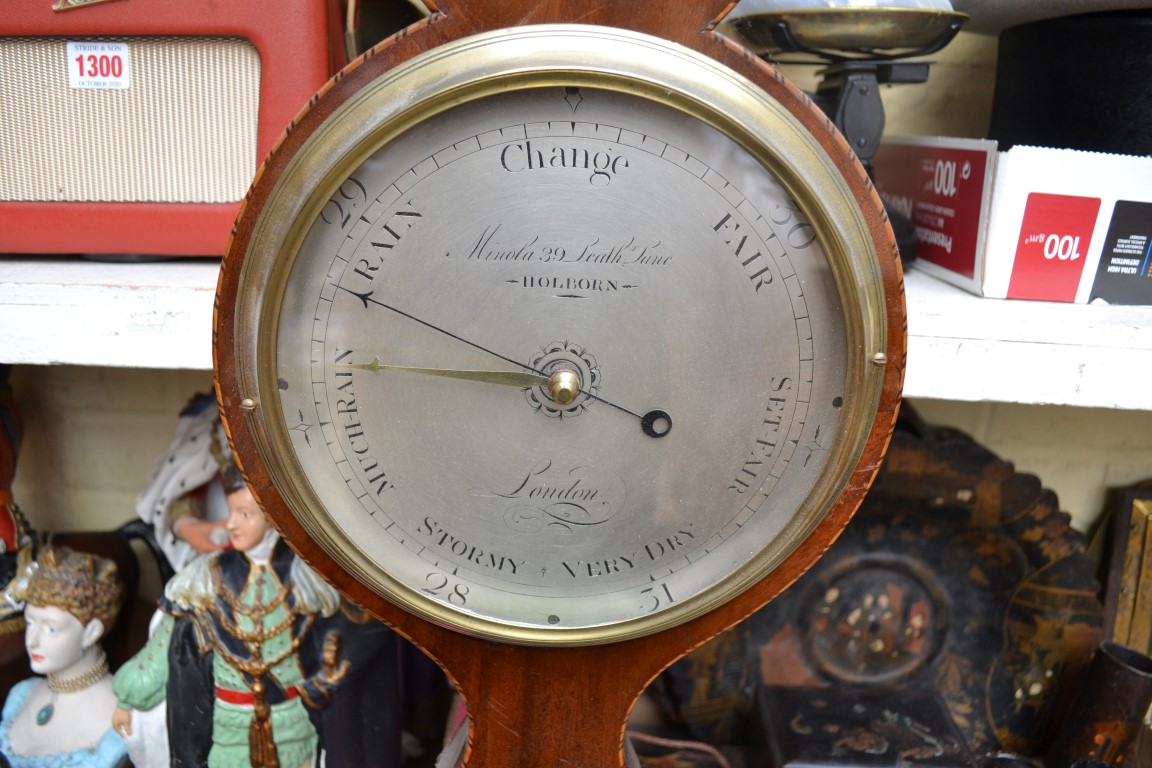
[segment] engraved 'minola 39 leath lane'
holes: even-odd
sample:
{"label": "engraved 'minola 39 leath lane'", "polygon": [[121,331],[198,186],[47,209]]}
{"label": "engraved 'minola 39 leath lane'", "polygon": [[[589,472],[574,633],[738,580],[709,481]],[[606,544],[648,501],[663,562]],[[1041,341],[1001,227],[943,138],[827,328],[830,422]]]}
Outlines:
{"label": "engraved 'minola 39 leath lane'", "polygon": [[382,146],[340,184],[308,231],[288,279],[281,316],[310,319],[282,323],[278,339],[281,408],[315,414],[325,440],[295,447],[315,490],[353,542],[425,597],[487,619],[532,627],[578,627],[626,621],[663,611],[734,576],[750,555],[747,541],[770,542],[787,526],[825,464],[818,430],[834,431],[843,411],[845,338],[835,283],[815,230],[785,189],[739,144],[705,123],[638,96],[592,88],[547,87],[490,95],[445,110]]}

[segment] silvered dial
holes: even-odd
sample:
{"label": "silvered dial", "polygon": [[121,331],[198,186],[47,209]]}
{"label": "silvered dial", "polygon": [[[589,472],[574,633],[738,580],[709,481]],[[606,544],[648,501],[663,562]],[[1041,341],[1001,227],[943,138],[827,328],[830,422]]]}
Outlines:
{"label": "silvered dial", "polygon": [[436,109],[368,151],[361,146],[300,221],[289,253],[271,273],[276,301],[264,307],[265,381],[275,376],[275,395],[262,398],[298,518],[342,565],[381,595],[441,623],[516,642],[600,642],[681,622],[757,579],[783,559],[820,519],[853,462],[848,401],[859,398],[870,348],[845,310],[860,311],[848,267],[824,243],[839,236],[798,202],[794,181],[700,112],[629,87],[572,76],[566,81],[484,89]]}

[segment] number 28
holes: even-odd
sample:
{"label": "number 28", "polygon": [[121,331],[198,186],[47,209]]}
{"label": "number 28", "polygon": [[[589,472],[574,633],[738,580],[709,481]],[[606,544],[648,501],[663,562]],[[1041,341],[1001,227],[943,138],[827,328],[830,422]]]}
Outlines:
{"label": "number 28", "polygon": [[451,583],[448,576],[439,572],[432,572],[427,574],[425,580],[430,586],[421,590],[425,593],[437,597],[443,597],[450,603],[460,606],[466,605],[469,589],[467,585],[462,583]]}

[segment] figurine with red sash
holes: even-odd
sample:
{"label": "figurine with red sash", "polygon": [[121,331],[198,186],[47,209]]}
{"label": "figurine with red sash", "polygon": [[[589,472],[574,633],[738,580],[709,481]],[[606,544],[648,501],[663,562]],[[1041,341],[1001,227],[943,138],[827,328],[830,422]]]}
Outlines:
{"label": "figurine with red sash", "polygon": [[[116,673],[114,689],[119,704],[112,720],[117,730],[131,737],[131,710],[150,710],[166,699],[171,766],[223,768],[240,765],[293,768],[313,765],[319,739],[308,710],[325,707],[348,672],[348,663],[340,660],[340,637],[330,632],[318,643],[311,635],[324,618],[332,616],[341,608],[339,595],[291,552],[272,527],[234,466],[224,472],[229,514],[226,526],[232,549],[203,555],[187,564],[167,585],[160,606],[164,614],[145,647]],[[312,649],[319,659],[303,658]]]}

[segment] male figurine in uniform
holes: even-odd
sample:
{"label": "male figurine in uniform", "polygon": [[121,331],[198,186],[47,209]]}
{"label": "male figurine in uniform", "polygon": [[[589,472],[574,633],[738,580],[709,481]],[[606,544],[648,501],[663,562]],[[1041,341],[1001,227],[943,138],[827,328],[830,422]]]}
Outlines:
{"label": "male figurine in uniform", "polygon": [[[193,560],[170,581],[159,604],[165,614],[145,647],[116,673],[114,689],[119,703],[112,722],[117,731],[131,735],[131,709],[148,710],[167,698],[170,748],[173,768],[250,766],[294,768],[313,765],[319,740],[306,708],[324,707],[348,672],[348,662],[339,662],[339,637],[330,633],[322,643],[308,642],[318,619],[334,615],[340,608],[339,595],[291,552],[272,527],[234,466],[224,472],[229,514],[226,525],[232,549],[210,553]],[[308,650],[320,647],[320,659],[304,659]]]}

